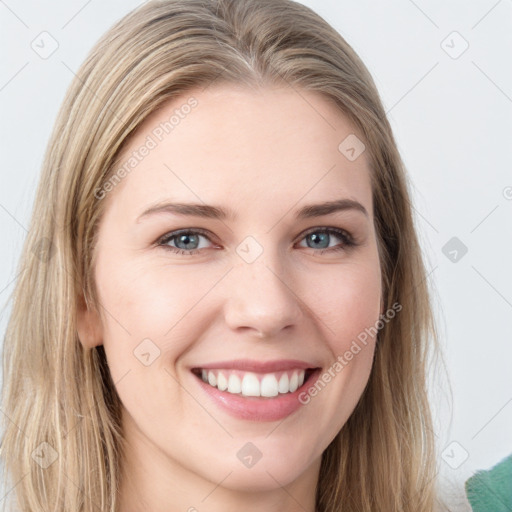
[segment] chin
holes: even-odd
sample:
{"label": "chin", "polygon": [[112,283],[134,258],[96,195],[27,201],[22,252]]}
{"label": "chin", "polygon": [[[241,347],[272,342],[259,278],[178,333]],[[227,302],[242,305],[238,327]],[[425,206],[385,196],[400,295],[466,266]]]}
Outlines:
{"label": "chin", "polygon": [[[311,470],[311,454],[298,452],[296,443],[289,439],[286,445],[276,446],[277,443],[271,443],[255,440],[253,445],[250,441],[242,444],[242,448],[237,450],[235,456],[227,458],[227,465],[223,461],[222,466],[211,472],[218,483],[220,475],[229,475],[222,484],[223,487],[244,492],[258,492],[274,490],[290,484],[301,477],[307,470]],[[217,465],[222,456],[216,459]],[[303,445],[308,446],[308,442],[304,441]],[[256,449],[257,444],[261,450]]]}
{"label": "chin", "polygon": [[266,466],[260,461],[257,465],[251,468],[244,468],[244,467],[233,469],[231,473],[222,484],[222,486],[233,491],[252,493],[258,493],[275,490],[287,485],[299,478],[302,472],[295,467],[289,467],[285,468],[281,467],[276,467],[271,463]]}

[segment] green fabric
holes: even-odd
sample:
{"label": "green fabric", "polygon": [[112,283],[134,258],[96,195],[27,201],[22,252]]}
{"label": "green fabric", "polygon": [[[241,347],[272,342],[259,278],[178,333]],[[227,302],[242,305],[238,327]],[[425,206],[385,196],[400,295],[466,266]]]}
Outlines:
{"label": "green fabric", "polygon": [[474,512],[512,512],[512,454],[489,470],[482,470],[478,471],[465,482],[465,488],[468,499]]}

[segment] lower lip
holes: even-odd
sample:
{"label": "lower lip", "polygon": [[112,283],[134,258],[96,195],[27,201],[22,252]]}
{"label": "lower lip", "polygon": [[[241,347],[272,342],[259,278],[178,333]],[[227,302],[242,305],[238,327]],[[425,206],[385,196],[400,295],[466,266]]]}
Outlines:
{"label": "lower lip", "polygon": [[278,421],[290,415],[299,409],[303,405],[299,400],[299,396],[307,389],[313,385],[320,373],[320,369],[316,369],[309,377],[302,386],[292,393],[283,394],[273,398],[259,397],[246,397],[220,390],[206,383],[196,375],[193,376],[200,386],[208,394],[209,398],[229,414],[237,418],[252,421]]}

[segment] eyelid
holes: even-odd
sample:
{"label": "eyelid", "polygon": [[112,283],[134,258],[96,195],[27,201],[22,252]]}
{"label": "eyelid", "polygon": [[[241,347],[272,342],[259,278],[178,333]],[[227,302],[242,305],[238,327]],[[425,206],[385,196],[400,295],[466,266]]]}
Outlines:
{"label": "eyelid", "polygon": [[332,226],[328,226],[324,225],[325,226],[317,226],[309,228],[305,231],[301,232],[297,241],[301,240],[306,236],[312,233],[321,232],[334,232],[337,236],[347,240],[347,242],[355,243],[356,241],[351,233],[345,229]]}
{"label": "eyelid", "polygon": [[192,227],[190,228],[184,228],[171,231],[168,232],[158,238],[155,243],[156,245],[160,245],[172,239],[177,237],[181,234],[188,233],[194,233],[199,234],[207,238],[211,243],[215,237],[211,232],[202,228],[196,228]]}

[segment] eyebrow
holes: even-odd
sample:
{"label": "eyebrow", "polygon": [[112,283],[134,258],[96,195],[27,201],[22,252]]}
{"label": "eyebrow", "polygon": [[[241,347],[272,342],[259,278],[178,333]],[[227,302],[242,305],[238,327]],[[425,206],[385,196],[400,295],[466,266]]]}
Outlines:
{"label": "eyebrow", "polygon": [[[216,206],[197,203],[174,203],[167,202],[156,204],[148,208],[136,219],[137,224],[144,218],[152,215],[165,213],[186,216],[194,216],[213,219],[224,220],[233,220],[236,218],[235,211]],[[340,199],[337,200],[303,206],[296,213],[296,218],[300,220],[328,215],[336,212],[353,210],[360,212],[369,217],[367,210],[360,202],[349,199]]]}

